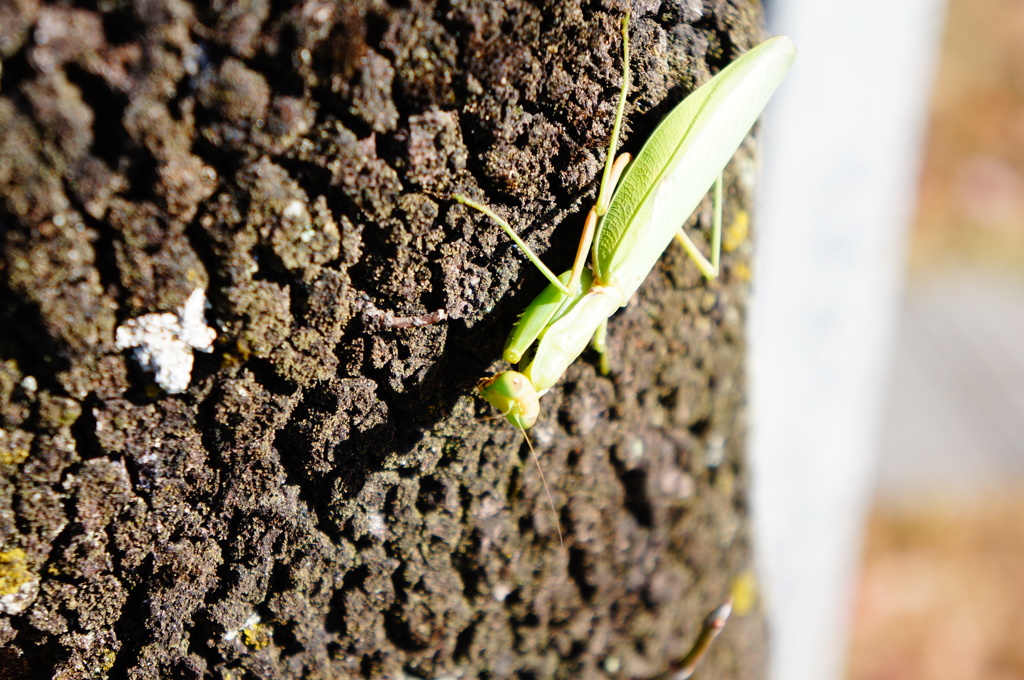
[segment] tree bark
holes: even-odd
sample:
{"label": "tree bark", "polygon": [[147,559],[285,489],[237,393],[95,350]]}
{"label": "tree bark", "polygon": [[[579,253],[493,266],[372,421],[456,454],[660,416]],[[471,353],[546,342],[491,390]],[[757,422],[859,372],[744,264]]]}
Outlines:
{"label": "tree bark", "polygon": [[[705,615],[751,576],[744,436],[744,330],[750,242],[734,244],[718,281],[705,282],[681,252],[671,247],[633,302],[610,323],[611,373],[602,376],[586,354],[547,396],[532,436],[543,470],[531,460],[523,437],[474,396],[475,381],[497,368],[505,333],[544,282],[494,224],[450,200],[455,191],[486,199],[555,265],[567,268],[605,156],[621,74],[620,3],[571,0],[459,3],[224,0],[209,8],[173,0],[69,6],[19,0],[0,7],[0,224],[3,234],[0,365],[0,678],[638,678],[654,676],[687,651]],[[680,2],[633,4],[630,28],[634,71],[622,147],[634,153],[670,106],[759,39],[760,9],[746,1]],[[179,310],[196,289],[207,290],[206,322],[218,332],[212,354],[196,354],[187,391],[169,395],[118,341],[116,329],[130,319]],[[757,610],[733,619],[701,671],[705,678],[750,678],[762,676],[764,630]],[[741,236],[751,193],[750,149],[744,148],[728,172],[727,234]]]}

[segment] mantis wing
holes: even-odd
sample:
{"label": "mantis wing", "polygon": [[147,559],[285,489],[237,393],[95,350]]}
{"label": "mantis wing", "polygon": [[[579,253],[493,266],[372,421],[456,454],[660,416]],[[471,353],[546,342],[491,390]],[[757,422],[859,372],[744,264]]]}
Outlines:
{"label": "mantis wing", "polygon": [[627,300],[639,286],[740,145],[788,70],[797,52],[789,38],[779,36],[766,41],[747,52],[690,95],[663,119],[622,178],[595,236],[593,259],[596,283],[605,286],[618,286]]}

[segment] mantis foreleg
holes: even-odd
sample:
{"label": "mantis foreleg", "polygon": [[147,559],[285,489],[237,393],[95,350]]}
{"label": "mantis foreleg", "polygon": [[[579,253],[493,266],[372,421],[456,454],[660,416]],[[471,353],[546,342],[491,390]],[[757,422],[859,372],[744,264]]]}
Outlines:
{"label": "mantis foreleg", "polygon": [[[578,284],[595,235],[599,217],[602,213],[600,203],[606,181],[610,182],[613,189],[616,185],[631,159],[631,154],[625,153],[619,156],[613,164],[606,164],[606,169],[610,167],[610,173],[606,171],[599,194],[598,202],[588,213],[575,258],[568,287],[574,291]],[[616,133],[613,132],[613,139],[609,149],[609,159],[614,151]]]}

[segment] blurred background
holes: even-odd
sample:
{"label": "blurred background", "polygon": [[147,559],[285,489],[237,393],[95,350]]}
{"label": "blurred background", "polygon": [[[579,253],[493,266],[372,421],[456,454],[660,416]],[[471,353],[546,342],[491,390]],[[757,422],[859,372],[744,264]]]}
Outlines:
{"label": "blurred background", "polygon": [[1024,678],[1024,107],[1024,2],[1005,0],[950,0],[941,40],[908,255],[908,276],[901,306],[880,441],[879,477],[867,529],[862,571],[858,579],[847,677],[851,680],[1007,680]]}
{"label": "blurred background", "polygon": [[774,0],[768,4],[770,33],[791,35],[800,50],[798,61],[763,122],[757,271],[751,323],[751,449],[761,586],[773,633],[772,680],[999,680],[1024,679],[1024,1],[1012,0],[867,0],[854,6],[817,0]]}

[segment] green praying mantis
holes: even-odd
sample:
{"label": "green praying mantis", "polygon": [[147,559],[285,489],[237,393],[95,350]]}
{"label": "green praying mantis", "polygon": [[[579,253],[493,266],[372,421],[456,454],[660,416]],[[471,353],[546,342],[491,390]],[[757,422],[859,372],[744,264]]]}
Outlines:
{"label": "green praying mantis", "polygon": [[[508,223],[487,207],[458,194],[454,199],[487,215],[499,225],[551,282],[523,312],[506,342],[502,358],[520,367],[480,380],[480,395],[503,414],[510,423],[524,431],[537,422],[540,400],[591,341],[602,356],[602,369],[607,373],[605,337],[607,321],[618,308],[625,306],[674,238],[679,242],[707,279],[718,276],[721,245],[722,173],[795,59],[795,47],[787,37],[774,37],[749,50],[688,96],[664,118],[633,161],[625,153],[613,162],[629,86],[628,15],[622,21],[623,79],[597,202],[588,215],[573,268],[557,277],[518,236]],[[681,227],[713,184],[714,198],[711,257],[708,261]],[[591,268],[584,267],[588,249],[591,253]]]}
{"label": "green praying mantis", "polygon": [[[601,356],[602,372],[607,372],[605,337],[608,318],[620,307],[625,306],[673,239],[677,240],[705,277],[714,279],[719,273],[722,236],[722,173],[795,59],[795,47],[787,37],[772,38],[751,49],[686,98],[663,119],[632,163],[627,153],[614,159],[629,86],[628,15],[622,21],[623,77],[607,156],[596,204],[589,212],[572,269],[557,277],[501,217],[487,207],[458,194],[454,199],[487,215],[500,226],[550,282],[523,313],[507,339],[502,358],[520,367],[480,380],[480,395],[524,433],[539,418],[539,398],[550,389],[591,340]],[[715,609],[705,620],[691,651],[655,680],[683,680],[689,678],[732,612],[731,600]],[[681,227],[713,184],[714,202],[710,259],[705,257]],[[591,268],[584,267],[588,250],[591,254]],[[555,506],[545,482],[549,502]]]}

